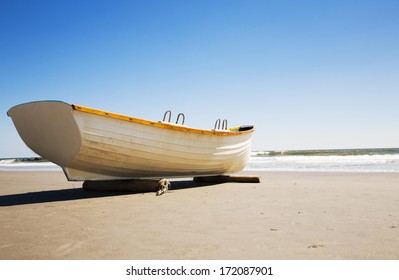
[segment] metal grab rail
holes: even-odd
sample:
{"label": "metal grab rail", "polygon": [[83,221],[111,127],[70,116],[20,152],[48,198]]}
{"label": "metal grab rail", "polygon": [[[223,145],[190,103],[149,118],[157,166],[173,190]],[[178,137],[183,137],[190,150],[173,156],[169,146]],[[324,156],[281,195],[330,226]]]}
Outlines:
{"label": "metal grab rail", "polygon": [[183,123],[180,125],[184,125],[185,119],[185,115],[183,113],[179,113],[176,120],[176,124],[178,124],[180,116],[182,116],[183,117],[182,122]]}
{"label": "metal grab rail", "polygon": [[222,123],[222,130],[227,130],[227,119],[224,119]]}
{"label": "metal grab rail", "polygon": [[219,129],[220,129],[220,124],[221,120],[219,119],[217,119],[215,123],[214,130]]}
{"label": "metal grab rail", "polygon": [[227,125],[228,127],[227,120],[228,119],[224,119],[221,123],[221,119],[217,119],[215,123],[214,130],[227,130]]}
{"label": "metal grab rail", "polygon": [[[165,122],[170,123],[171,121],[172,114],[171,110],[167,110],[164,115],[162,123],[163,122]],[[180,119],[180,117],[182,117],[182,121],[181,125],[184,125],[185,119],[185,115],[183,113],[179,113],[176,120],[175,124],[178,124]],[[168,119],[167,120],[167,121],[164,120]]]}
{"label": "metal grab rail", "polygon": [[165,121],[165,119],[167,115],[168,112],[169,114],[168,122],[172,121],[171,120],[171,114],[172,116],[171,110],[167,110],[164,115],[163,120],[164,123]]}

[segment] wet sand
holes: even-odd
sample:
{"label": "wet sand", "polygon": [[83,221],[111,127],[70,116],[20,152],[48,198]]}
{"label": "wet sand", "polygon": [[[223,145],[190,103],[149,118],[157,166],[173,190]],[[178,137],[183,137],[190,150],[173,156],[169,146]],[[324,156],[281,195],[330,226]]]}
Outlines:
{"label": "wet sand", "polygon": [[156,196],[154,192],[140,193],[118,193],[83,191],[81,182],[67,182],[62,172],[0,172],[0,259],[175,259],[203,259],[207,260],[230,259],[281,259],[285,260],[342,259],[399,259],[399,173],[335,173],[281,172],[244,173],[262,175],[261,183],[223,183],[219,184],[195,183],[188,179],[173,181],[171,191],[161,196]]}

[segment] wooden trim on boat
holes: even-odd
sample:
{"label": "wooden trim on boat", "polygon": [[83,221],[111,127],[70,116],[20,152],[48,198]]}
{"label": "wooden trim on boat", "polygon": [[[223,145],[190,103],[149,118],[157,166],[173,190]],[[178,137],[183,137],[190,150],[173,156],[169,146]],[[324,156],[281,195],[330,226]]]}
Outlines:
{"label": "wooden trim on boat", "polygon": [[79,105],[72,104],[72,109],[78,111],[98,115],[120,120],[146,125],[167,129],[178,131],[188,132],[207,135],[216,135],[220,136],[235,135],[240,135],[254,132],[254,128],[249,130],[241,131],[230,131],[238,129],[237,127],[231,128],[225,131],[205,130],[192,128],[176,125],[159,122],[155,122],[146,120],[113,113],[91,108]]}

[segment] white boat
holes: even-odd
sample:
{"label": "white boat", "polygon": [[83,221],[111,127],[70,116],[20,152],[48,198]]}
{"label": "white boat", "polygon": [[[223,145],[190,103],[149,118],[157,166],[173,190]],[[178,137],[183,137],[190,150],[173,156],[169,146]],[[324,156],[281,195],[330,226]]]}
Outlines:
{"label": "white boat", "polygon": [[227,121],[224,129],[211,129],[207,130],[191,128],[185,126],[162,121],[150,121],[57,101],[39,101],[18,105],[12,108],[7,113],[12,119],[19,134],[28,147],[41,156],[62,167],[68,180],[73,181],[96,180],[112,180],[146,178],[166,178],[203,176],[229,174],[237,172],[244,168],[250,155],[251,137],[254,130],[254,125],[241,126],[227,129]]}

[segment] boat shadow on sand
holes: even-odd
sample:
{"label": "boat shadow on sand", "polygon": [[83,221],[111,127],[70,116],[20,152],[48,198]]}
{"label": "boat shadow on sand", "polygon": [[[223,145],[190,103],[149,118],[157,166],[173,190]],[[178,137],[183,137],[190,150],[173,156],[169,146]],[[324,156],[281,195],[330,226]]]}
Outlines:
{"label": "boat shadow on sand", "polygon": [[[138,191],[87,191],[82,188],[73,188],[69,189],[51,190],[17,194],[3,195],[0,196],[0,207],[13,206],[43,203],[68,201],[106,197],[118,196],[135,194],[150,193],[155,193],[153,188],[144,189],[142,188]],[[197,182],[190,180],[185,181],[171,181],[170,191],[192,188],[204,187],[219,184],[214,182]]]}

